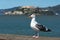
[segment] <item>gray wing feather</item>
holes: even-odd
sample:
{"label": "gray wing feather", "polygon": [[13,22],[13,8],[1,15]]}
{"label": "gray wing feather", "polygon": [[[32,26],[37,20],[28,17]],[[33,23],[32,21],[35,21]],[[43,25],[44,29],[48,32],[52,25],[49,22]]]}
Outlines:
{"label": "gray wing feather", "polygon": [[41,31],[45,31],[47,29],[42,25],[36,24],[36,27]]}
{"label": "gray wing feather", "polygon": [[36,27],[41,31],[47,32],[52,31],[50,29],[46,30],[46,27],[44,25],[36,24]]}

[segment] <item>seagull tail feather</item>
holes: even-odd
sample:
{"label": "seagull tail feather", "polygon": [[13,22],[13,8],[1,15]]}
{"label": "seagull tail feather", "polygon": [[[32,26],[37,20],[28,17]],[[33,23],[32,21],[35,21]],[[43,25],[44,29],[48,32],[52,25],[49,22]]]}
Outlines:
{"label": "seagull tail feather", "polygon": [[51,32],[51,29],[47,29],[49,30],[46,30],[46,32]]}

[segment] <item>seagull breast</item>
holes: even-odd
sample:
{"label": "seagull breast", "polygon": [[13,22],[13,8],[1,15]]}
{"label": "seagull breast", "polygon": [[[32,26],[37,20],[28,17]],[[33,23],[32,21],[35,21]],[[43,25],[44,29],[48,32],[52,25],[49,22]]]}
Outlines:
{"label": "seagull breast", "polygon": [[36,27],[37,21],[36,23],[35,18],[32,18],[31,23],[30,25],[33,30],[37,31],[40,30]]}

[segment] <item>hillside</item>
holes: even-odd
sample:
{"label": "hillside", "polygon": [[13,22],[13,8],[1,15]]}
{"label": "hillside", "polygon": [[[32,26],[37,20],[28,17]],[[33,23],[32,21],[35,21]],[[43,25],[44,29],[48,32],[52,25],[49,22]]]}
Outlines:
{"label": "hillside", "polygon": [[52,9],[56,12],[60,13],[60,5],[59,5],[52,7]]}
{"label": "hillside", "polygon": [[[22,6],[15,7],[7,9],[0,9],[0,15],[5,14],[7,12],[15,13],[15,11],[17,11],[20,13],[19,11],[20,11],[24,14],[37,13],[37,14],[46,15],[54,15],[55,13],[59,13],[60,15],[60,5],[55,5],[57,6],[43,8],[38,7],[34,8],[22,8]],[[16,13],[17,13],[18,12],[16,12]]]}

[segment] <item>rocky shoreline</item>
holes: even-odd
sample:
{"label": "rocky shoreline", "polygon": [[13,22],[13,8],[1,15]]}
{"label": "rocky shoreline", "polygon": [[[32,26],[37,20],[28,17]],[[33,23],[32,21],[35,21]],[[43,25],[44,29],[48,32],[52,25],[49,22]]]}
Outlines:
{"label": "rocky shoreline", "polygon": [[52,37],[39,37],[38,39],[34,38],[31,37],[33,36],[28,36],[20,35],[8,34],[0,34],[0,40],[56,40],[60,40],[60,38]]}

